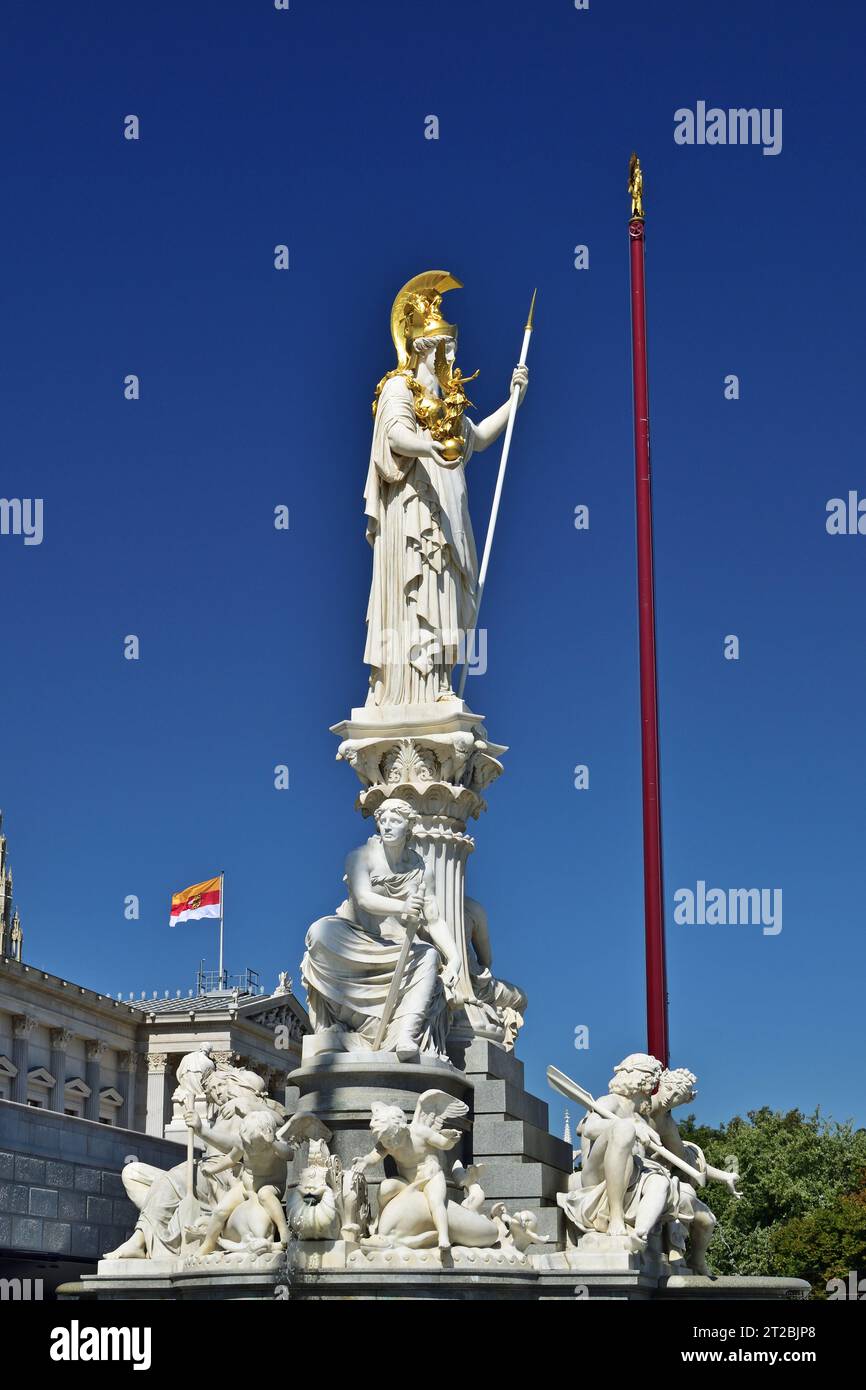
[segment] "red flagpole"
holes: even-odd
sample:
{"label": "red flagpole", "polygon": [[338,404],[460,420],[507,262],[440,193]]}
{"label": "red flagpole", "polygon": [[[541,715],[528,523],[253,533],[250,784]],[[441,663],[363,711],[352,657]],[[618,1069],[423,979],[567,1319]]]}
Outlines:
{"label": "red flagpole", "polygon": [[669,1059],[659,765],[659,749],[654,594],[653,529],[649,438],[645,279],[645,227],[642,199],[642,175],[636,155],[631,156],[629,190],[632,195],[632,214],[629,224],[631,284],[631,312],[636,495],[643,815],[646,976],[648,1051],[667,1067]]}

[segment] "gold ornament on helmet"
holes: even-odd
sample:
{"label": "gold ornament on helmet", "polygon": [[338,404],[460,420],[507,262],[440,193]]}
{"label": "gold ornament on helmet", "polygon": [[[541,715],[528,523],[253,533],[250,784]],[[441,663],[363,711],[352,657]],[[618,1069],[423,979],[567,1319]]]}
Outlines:
{"label": "gold ornament on helmet", "polygon": [[461,282],[446,271],[434,270],[422,273],[405,284],[395,298],[391,313],[391,335],[397,352],[398,368],[417,365],[410,345],[416,339],[446,337],[456,337],[457,330],[455,326],[446,322],[441,313],[442,295],[449,290],[463,287]]}
{"label": "gold ornament on helmet", "polygon": [[[471,404],[463,389],[466,382],[474,379],[479,373],[467,378],[458,370],[450,367],[445,357],[445,339],[456,339],[458,329],[443,317],[441,307],[443,294],[451,289],[462,288],[462,283],[448,272],[434,269],[418,275],[405,284],[395,298],[391,313],[391,334],[397,354],[397,367],[387,373],[377,385],[373,406],[374,417],[382,389],[393,376],[403,375],[412,393],[416,420],[420,428],[429,430],[432,438],[441,444],[446,462],[455,464],[463,453],[463,433],[462,418],[465,407]],[[438,338],[434,369],[442,396],[428,396],[414,374],[420,360],[413,343]]]}

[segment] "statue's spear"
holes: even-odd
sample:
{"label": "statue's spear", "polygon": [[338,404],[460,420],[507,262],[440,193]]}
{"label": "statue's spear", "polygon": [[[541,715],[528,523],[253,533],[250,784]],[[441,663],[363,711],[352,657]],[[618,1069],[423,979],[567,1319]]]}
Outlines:
{"label": "statue's spear", "polygon": [[[473,635],[478,629],[478,621],[500,503],[502,490],[519,398],[519,386],[515,386],[511,393],[508,416],[492,508],[477,585]],[[533,294],[518,364],[522,368],[526,362],[531,334],[533,330],[534,312],[537,290]],[[462,700],[469,668],[469,634],[467,634],[467,642],[458,695]]]}

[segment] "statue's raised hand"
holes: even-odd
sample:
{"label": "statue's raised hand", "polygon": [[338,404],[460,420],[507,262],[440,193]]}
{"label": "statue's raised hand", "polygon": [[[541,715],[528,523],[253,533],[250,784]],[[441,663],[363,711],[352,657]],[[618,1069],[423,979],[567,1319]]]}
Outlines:
{"label": "statue's raised hand", "polygon": [[726,1173],[725,1184],[735,1198],[742,1199],[743,1193],[738,1189],[737,1185],[740,1179],[740,1174],[736,1171],[730,1171]]}
{"label": "statue's raised hand", "polygon": [[642,1119],[636,1117],[635,1124],[635,1134],[639,1143],[652,1150],[656,1148],[660,1145],[660,1140],[658,1134]]}
{"label": "statue's raised hand", "polygon": [[519,388],[518,405],[522,404],[524,398],[528,387],[529,374],[527,367],[518,365],[512,374],[510,386],[510,394],[517,387]]}
{"label": "statue's raised hand", "polygon": [[401,916],[404,923],[416,926],[421,922],[423,916],[425,900],[425,895],[423,891],[416,891],[409,896]]}

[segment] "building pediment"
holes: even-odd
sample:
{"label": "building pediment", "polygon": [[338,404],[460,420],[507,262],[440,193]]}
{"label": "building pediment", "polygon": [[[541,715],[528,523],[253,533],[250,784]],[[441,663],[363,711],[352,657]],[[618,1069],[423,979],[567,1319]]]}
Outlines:
{"label": "building pediment", "polygon": [[67,1095],[76,1096],[86,1100],[91,1094],[91,1089],[81,1077],[69,1079],[65,1084],[64,1090]]}
{"label": "building pediment", "polygon": [[272,1000],[263,1000],[261,1005],[257,1008],[253,1005],[249,1005],[241,1011],[243,1019],[274,1031],[279,1027],[285,1029],[288,1038],[300,1041],[311,1029],[304,1013],[300,1015],[289,1003],[274,1004]]}
{"label": "building pediment", "polygon": [[28,1084],[49,1089],[53,1087],[55,1083],[55,1078],[45,1067],[38,1067],[28,1071]]}
{"label": "building pediment", "polygon": [[0,1076],[8,1076],[10,1079],[16,1077],[18,1073],[18,1069],[12,1061],[6,1055],[0,1055]]}
{"label": "building pediment", "polygon": [[108,1087],[100,1090],[100,1102],[118,1107],[122,1106],[123,1102],[123,1098],[117,1090],[113,1087]]}

